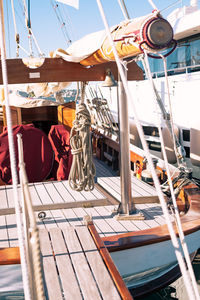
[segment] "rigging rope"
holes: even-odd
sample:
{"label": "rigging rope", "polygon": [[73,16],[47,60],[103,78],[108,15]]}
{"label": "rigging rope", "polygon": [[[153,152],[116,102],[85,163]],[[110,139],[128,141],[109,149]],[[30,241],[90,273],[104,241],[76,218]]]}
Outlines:
{"label": "rigging rope", "polygon": [[152,175],[156,189],[157,190],[161,205],[164,214],[175,252],[183,277],[186,287],[187,292],[190,299],[197,299],[194,293],[194,289],[191,289],[190,281],[181,251],[180,250],[179,243],[173,228],[172,224],[166,203],[160,185],[152,160],[147,143],[145,139],[144,133],[138,117],[133,97],[130,90],[128,86],[127,80],[124,72],[117,52],[112,37],[104,12],[102,5],[100,0],[97,0],[98,7],[109,39],[109,41],[112,46],[116,62],[120,75],[127,97],[127,98],[131,100],[136,124],[143,148],[146,154],[147,159]]}
{"label": "rigging rope", "polygon": [[68,180],[69,180],[69,184],[71,188],[77,191],[83,191],[81,190],[90,191],[94,189],[94,185],[95,167],[92,158],[91,135],[90,130],[91,122],[91,118],[87,107],[84,102],[85,92],[85,82],[82,87],[82,92],[80,104],[77,106],[76,113],[76,118],[73,124],[70,135],[70,142],[72,150],[73,159],[71,168]]}
{"label": "rigging rope", "polygon": [[[163,134],[161,128],[159,120],[158,123],[158,127],[161,144],[161,147],[163,154],[168,180],[168,182],[170,189],[172,201],[174,207],[174,211],[173,213],[175,220],[180,239],[181,244],[186,261],[189,273],[189,274],[192,284],[196,298],[199,299],[199,294],[197,285],[194,273],[191,262],[187,245],[185,240],[184,233],[182,227],[178,208],[175,196],[175,193],[170,173],[169,165],[165,148]],[[166,60],[164,56],[162,56],[164,66],[166,83],[167,87],[168,99],[170,102],[169,83],[168,85],[167,71]],[[148,61],[148,57],[145,50],[145,56],[147,68],[148,76],[148,78],[152,78]],[[188,182],[187,178],[183,178],[182,181],[183,182],[179,184],[180,187],[180,184],[183,186],[184,185]],[[154,91],[153,87],[152,88]],[[173,123],[172,126],[173,128]]]}
{"label": "rigging rope", "polygon": [[[29,52],[23,47],[21,46],[20,41],[20,37],[17,28],[15,13],[14,2],[14,0],[11,0],[11,4],[12,10],[13,19],[15,34],[15,39],[17,46],[16,52],[16,56],[19,57],[19,49],[20,49],[29,56],[32,57],[33,57],[33,49],[32,38],[38,53],[38,54],[43,57],[44,55],[40,48],[36,38],[31,27],[30,16],[30,7],[29,9],[27,13],[27,9],[25,0],[23,0],[24,7],[23,9],[25,16],[25,20],[26,26],[28,30],[28,36],[29,48]],[[29,5],[30,6],[30,2]]]}
{"label": "rigging rope", "polygon": [[[170,114],[167,113],[163,104],[160,96],[157,90],[154,82],[151,76],[148,77],[150,78],[148,78],[151,83],[152,88],[156,98],[157,102],[163,115],[163,119],[164,119],[168,129],[172,137],[174,144],[174,150],[176,155],[177,161],[179,167],[186,167],[185,157],[185,153],[183,148],[180,144],[177,137],[174,132],[173,123],[173,119],[169,119],[172,118],[171,105],[171,101],[169,101],[170,113]],[[143,60],[143,65],[146,73],[149,74],[145,61],[147,60]],[[167,91],[169,91],[169,87],[167,82]],[[144,53],[147,53],[145,50]]]}
{"label": "rigging rope", "polygon": [[51,0],[51,3],[57,18],[59,23],[60,23],[60,26],[65,39],[66,39],[68,45],[69,44],[72,42],[66,28],[66,24],[65,23],[60,9],[58,4],[57,3],[53,3],[53,1]]}

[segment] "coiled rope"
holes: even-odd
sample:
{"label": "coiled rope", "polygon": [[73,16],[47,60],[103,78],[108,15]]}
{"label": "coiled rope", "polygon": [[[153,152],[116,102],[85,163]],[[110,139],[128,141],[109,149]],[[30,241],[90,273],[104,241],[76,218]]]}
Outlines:
{"label": "coiled rope", "polygon": [[70,136],[70,142],[72,150],[73,159],[71,168],[68,180],[69,180],[69,184],[71,188],[77,191],[83,191],[81,190],[90,191],[94,189],[94,177],[96,173],[94,164],[92,158],[91,134],[90,130],[91,122],[91,118],[87,107],[84,102],[85,92],[85,82],[82,86],[82,90],[81,101],[76,110],[76,118],[73,124]]}

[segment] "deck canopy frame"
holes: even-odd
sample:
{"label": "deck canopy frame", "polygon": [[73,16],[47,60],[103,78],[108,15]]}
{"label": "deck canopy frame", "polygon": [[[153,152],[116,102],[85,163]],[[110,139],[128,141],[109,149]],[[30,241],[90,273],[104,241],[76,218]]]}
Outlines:
{"label": "deck canopy frame", "polygon": [[[8,78],[8,84],[19,84],[32,83],[55,82],[76,82],[80,81],[84,82],[91,81],[103,81],[105,78],[107,69],[110,69],[116,81],[118,78],[118,73],[117,66],[115,62],[110,62],[89,67],[82,66],[81,64],[72,62],[68,62],[60,58],[46,58],[42,66],[32,69],[28,67],[23,63],[22,59],[6,59],[7,70]],[[143,80],[143,72],[134,61],[130,63],[129,62],[127,76],[128,80]],[[3,84],[2,71],[0,66],[0,84]]]}

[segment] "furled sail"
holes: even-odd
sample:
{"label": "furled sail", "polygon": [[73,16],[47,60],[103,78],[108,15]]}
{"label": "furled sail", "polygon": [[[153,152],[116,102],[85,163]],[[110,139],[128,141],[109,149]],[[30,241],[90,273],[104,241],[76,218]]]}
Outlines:
{"label": "furled sail", "polygon": [[[125,21],[110,29],[118,54],[121,59],[136,56],[142,52],[144,48],[151,52],[156,52],[169,46],[173,39],[173,31],[171,26],[168,21],[162,18],[157,10],[149,15],[134,19]],[[62,49],[58,49],[54,52],[49,53],[51,57],[61,57],[67,61],[78,62],[83,65],[87,66],[94,65],[110,61],[114,61],[114,55],[108,38],[105,31],[102,31],[90,34],[72,44],[66,51]]]}

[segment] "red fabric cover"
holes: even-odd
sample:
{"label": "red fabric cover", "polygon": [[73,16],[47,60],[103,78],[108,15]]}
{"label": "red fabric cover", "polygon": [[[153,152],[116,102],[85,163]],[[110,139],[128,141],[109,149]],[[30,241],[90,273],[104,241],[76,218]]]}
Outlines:
{"label": "red fabric cover", "polygon": [[[17,134],[21,132],[23,143],[24,159],[28,180],[30,182],[39,182],[45,180],[49,174],[52,168],[53,162],[53,152],[49,141],[47,135],[40,130],[36,128],[31,124],[27,125],[17,125],[13,127],[13,133],[15,149],[16,163],[18,167],[18,159],[17,138]],[[11,174],[10,159],[8,141],[8,135],[7,128],[5,127],[2,134],[0,134],[0,175],[2,179],[6,184],[12,184]]]}
{"label": "red fabric cover", "polygon": [[64,180],[68,179],[69,174],[72,162],[72,157],[70,143],[70,134],[67,130],[63,125],[52,125],[48,136],[49,139],[52,147],[54,151],[55,158],[52,171],[52,179],[59,180]]}

